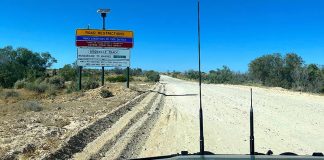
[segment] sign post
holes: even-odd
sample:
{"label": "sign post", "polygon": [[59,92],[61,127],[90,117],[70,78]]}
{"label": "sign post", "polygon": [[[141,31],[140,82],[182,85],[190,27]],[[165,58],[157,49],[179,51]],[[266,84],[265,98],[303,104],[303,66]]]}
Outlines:
{"label": "sign post", "polygon": [[133,31],[117,30],[105,30],[105,20],[107,13],[111,10],[107,9],[100,9],[96,12],[100,13],[103,20],[103,26],[102,30],[90,29],[76,29],[76,46],[78,47],[77,60],[77,64],[79,67],[79,90],[81,90],[82,67],[90,66],[95,67],[101,67],[101,85],[104,86],[105,74],[104,67],[127,67],[127,87],[129,87],[129,81],[130,53],[130,49],[133,48]]}
{"label": "sign post", "polygon": [[82,88],[82,82],[81,84],[82,80],[82,66],[79,66],[79,72],[78,76],[79,74],[78,83],[78,90],[81,90]]}
{"label": "sign post", "polygon": [[[103,30],[105,30],[105,20],[107,13],[111,10],[107,9],[105,10],[103,9],[99,9],[97,12],[101,14],[101,16],[103,19]],[[104,66],[102,66],[101,82],[101,85],[104,86]]]}
{"label": "sign post", "polygon": [[129,88],[130,76],[130,67],[127,67],[127,86],[126,84],[127,88]]}

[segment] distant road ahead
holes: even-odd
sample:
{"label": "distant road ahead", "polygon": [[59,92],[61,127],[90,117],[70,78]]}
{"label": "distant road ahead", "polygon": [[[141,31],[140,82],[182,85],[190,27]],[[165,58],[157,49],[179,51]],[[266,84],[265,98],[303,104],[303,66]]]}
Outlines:
{"label": "distant road ahead", "polygon": [[[265,88],[253,87],[253,101],[255,120],[255,141],[256,151],[265,153],[269,148],[276,154],[289,151],[299,154],[311,154],[317,151],[324,152],[324,97],[316,95],[288,91],[278,88]],[[155,156],[179,153],[181,150],[186,150],[192,153],[199,151],[199,116],[198,83],[181,80],[165,76],[161,76],[161,83],[165,83],[165,101],[161,115],[147,140],[139,157]],[[220,154],[249,154],[249,121],[250,99],[250,87],[246,86],[203,84],[202,91],[203,97],[202,101],[204,114],[205,146],[205,150]]]}

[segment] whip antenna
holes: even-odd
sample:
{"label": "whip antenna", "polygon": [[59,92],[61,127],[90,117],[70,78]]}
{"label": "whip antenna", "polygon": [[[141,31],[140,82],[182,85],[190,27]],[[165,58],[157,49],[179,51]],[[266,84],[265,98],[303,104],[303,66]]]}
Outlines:
{"label": "whip antenna", "polygon": [[200,130],[200,154],[203,155],[204,155],[204,142],[203,125],[203,118],[202,103],[201,86],[201,67],[200,50],[200,0],[198,0],[198,53],[199,69],[199,103],[200,107],[199,112]]}
{"label": "whip antenna", "polygon": [[254,155],[255,154],[254,139],[254,126],[253,113],[252,98],[252,88],[250,89],[251,93],[251,100],[250,115],[250,155]]}

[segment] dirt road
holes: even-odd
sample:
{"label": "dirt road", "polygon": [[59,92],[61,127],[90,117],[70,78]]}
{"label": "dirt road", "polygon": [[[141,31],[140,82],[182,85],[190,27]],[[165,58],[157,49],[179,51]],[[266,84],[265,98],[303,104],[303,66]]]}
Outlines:
{"label": "dirt road", "polygon": [[[161,81],[152,90],[146,91],[134,99],[112,111],[105,116],[84,129],[74,136],[65,145],[44,159],[123,159],[167,155],[187,151],[194,153],[199,152],[199,127],[198,84],[161,75]],[[278,88],[267,88],[253,87],[254,97],[253,101],[255,120],[255,144],[257,152],[266,153],[270,148],[276,155],[288,151],[303,155],[324,150],[324,136],[324,96],[289,91]],[[203,84],[202,89],[202,99],[204,114],[205,150],[220,154],[249,154],[249,121],[250,99],[250,86]]]}
{"label": "dirt road", "polygon": [[[316,151],[324,151],[324,97],[316,95],[288,91],[278,88],[266,88],[252,87],[254,94],[254,101],[253,101],[255,120],[255,139],[256,151],[265,153],[269,148],[276,154],[288,151],[300,154],[311,154]],[[159,120],[157,121],[139,155],[140,157],[164,155],[178,153],[184,149],[192,153],[199,151],[199,123],[198,89],[198,84],[195,82],[190,82],[172,78],[167,76],[161,76],[161,83],[165,83],[165,103]],[[215,153],[236,154],[245,154],[249,153],[249,127],[250,87],[246,86],[203,84],[202,89],[202,99],[204,114],[205,145],[205,149]]]}

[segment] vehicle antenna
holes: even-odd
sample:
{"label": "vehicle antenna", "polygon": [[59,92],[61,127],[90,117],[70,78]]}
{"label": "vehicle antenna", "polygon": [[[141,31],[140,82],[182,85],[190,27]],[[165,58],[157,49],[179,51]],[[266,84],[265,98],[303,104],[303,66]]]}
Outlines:
{"label": "vehicle antenna", "polygon": [[203,124],[203,116],[202,103],[201,86],[201,67],[200,50],[200,0],[198,0],[198,53],[199,69],[199,101],[200,106],[199,113],[200,129],[200,154],[203,155],[204,155],[204,141]]}
{"label": "vehicle antenna", "polygon": [[250,155],[254,155],[255,154],[254,139],[254,126],[253,113],[252,98],[252,88],[250,89],[251,93],[251,100],[250,115]]}

